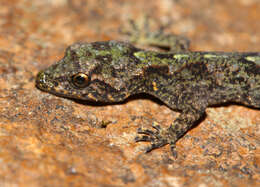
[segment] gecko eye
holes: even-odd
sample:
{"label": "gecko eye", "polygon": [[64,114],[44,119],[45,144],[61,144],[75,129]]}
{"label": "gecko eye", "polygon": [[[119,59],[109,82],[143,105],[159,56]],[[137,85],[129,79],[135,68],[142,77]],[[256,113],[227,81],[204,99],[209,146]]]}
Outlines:
{"label": "gecko eye", "polygon": [[82,88],[86,87],[89,83],[89,78],[86,74],[82,73],[78,73],[72,76],[72,83],[77,87]]}

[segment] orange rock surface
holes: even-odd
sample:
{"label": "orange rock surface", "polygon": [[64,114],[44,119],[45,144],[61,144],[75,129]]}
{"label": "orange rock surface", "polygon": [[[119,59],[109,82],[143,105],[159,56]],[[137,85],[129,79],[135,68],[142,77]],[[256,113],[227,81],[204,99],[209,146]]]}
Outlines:
{"label": "orange rock surface", "polygon": [[[133,0],[129,1],[117,0],[106,1],[102,0],[58,0],[46,1],[12,0],[6,1],[0,0],[0,186],[138,186],[232,186],[260,186],[260,110],[253,109],[237,105],[226,105],[207,109],[207,115],[177,143],[178,159],[173,159],[167,146],[147,154],[142,153],[147,144],[134,142],[137,128],[141,126],[149,127],[153,121],[163,124],[168,126],[178,114],[160,102],[148,96],[133,97],[121,104],[103,105],[73,101],[42,92],[35,88],[34,80],[37,73],[62,57],[65,49],[69,45],[76,42],[91,42],[101,40],[120,40],[125,39],[118,32],[118,28],[122,27],[130,18],[137,19],[147,14],[161,24],[172,23],[166,31],[184,35],[190,38],[192,50],[245,51],[260,51],[260,5],[259,1],[231,0],[206,0],[196,1],[184,0],[180,1],[160,0],[149,1],[141,0]],[[102,122],[112,121],[106,128],[102,128]]]}

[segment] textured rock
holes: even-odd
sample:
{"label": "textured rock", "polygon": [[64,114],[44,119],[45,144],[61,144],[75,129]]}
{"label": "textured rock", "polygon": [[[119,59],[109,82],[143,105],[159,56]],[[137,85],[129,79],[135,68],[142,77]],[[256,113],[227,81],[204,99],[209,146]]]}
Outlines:
{"label": "textured rock", "polygon": [[[37,72],[61,58],[66,46],[78,41],[90,42],[99,40],[124,39],[117,31],[119,27],[126,23],[128,18],[137,18],[147,13],[163,24],[172,20],[173,24],[166,30],[188,36],[191,40],[192,50],[260,51],[260,21],[260,4],[256,1],[244,1],[240,0],[218,1],[202,0],[198,2],[186,0],[180,1],[159,0],[149,1],[140,0],[127,1],[75,0],[67,1],[63,0],[43,1],[16,0],[8,1],[1,0],[0,5],[0,165],[0,186],[8,185],[31,186],[174,186],[260,186],[260,110],[253,109],[237,105],[229,105],[207,108],[207,116],[203,119],[177,143],[178,159],[173,159],[167,146],[144,155],[143,150],[147,144],[143,143],[134,143],[137,127],[144,126],[149,127],[154,120],[166,126],[178,115],[160,102],[148,96],[141,96],[133,97],[124,103],[111,105],[103,105],[79,102],[61,98],[40,91],[35,88],[34,78]],[[103,129],[102,124],[107,121],[113,122]]]}

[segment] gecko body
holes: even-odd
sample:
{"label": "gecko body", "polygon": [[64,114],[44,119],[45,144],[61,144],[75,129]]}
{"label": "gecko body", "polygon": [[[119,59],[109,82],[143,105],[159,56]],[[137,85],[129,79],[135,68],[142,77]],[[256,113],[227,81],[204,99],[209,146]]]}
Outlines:
{"label": "gecko body", "polygon": [[64,58],[48,68],[38,73],[36,80],[36,86],[42,90],[61,96],[98,102],[106,102],[110,103],[122,101],[131,95],[142,93],[146,93],[155,96],[171,108],[180,111],[180,114],[168,128],[163,128],[159,125],[153,125],[154,130],[139,128],[138,130],[139,136],[136,137],[135,141],[147,141],[152,143],[147,149],[147,152],[159,147],[169,144],[174,155],[177,155],[174,150],[176,141],[186,133],[193,125],[198,120],[203,116],[207,107],[213,105],[229,102],[240,103],[244,105],[253,107],[260,108],[260,53],[249,53],[203,52],[180,51],[170,52],[159,52],[139,49],[129,43],[114,41],[105,41],[107,42],[79,43],[69,46],[66,51]]}

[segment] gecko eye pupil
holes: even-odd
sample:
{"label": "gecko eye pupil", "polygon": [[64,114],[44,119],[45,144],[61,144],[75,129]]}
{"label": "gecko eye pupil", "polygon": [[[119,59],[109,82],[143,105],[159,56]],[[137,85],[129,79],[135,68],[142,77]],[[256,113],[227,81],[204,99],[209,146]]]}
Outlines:
{"label": "gecko eye pupil", "polygon": [[77,87],[82,88],[86,87],[89,83],[89,78],[86,74],[82,73],[78,73],[72,76],[72,83]]}

